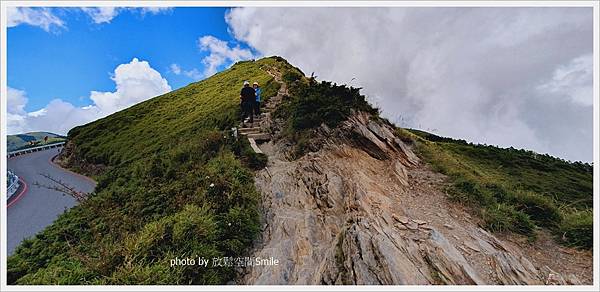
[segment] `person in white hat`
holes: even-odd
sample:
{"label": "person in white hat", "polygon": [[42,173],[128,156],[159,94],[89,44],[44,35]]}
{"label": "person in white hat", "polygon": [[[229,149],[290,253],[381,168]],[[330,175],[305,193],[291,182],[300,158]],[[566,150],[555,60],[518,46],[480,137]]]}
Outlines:
{"label": "person in white hat", "polygon": [[255,91],[250,85],[249,81],[244,81],[244,85],[240,93],[241,106],[242,112],[242,118],[244,122],[248,122],[253,123],[253,107],[255,100]]}

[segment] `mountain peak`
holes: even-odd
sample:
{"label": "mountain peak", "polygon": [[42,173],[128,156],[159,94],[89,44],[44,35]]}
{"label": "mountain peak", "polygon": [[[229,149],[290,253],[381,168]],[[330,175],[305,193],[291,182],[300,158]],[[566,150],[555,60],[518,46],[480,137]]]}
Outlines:
{"label": "mountain peak", "polygon": [[[25,284],[137,284],[142,283],[165,284],[472,284],[578,284],[592,279],[589,270],[578,270],[577,278],[571,269],[576,266],[548,247],[559,249],[551,234],[560,232],[568,245],[587,246],[591,233],[591,217],[587,217],[591,193],[591,175],[584,166],[506,149],[435,139],[418,132],[398,128],[379,115],[359,89],[311,78],[282,58],[277,56],[239,62],[211,77],[138,104],[94,122],[72,129],[58,164],[95,177],[99,183],[90,198],[65,213],[42,234],[20,246],[8,261],[8,283]],[[262,113],[253,121],[241,119],[240,98],[243,81],[257,82],[262,88]],[[194,259],[235,259],[250,257],[262,265],[197,267],[176,264]],[[588,263],[592,254],[561,246],[572,255],[571,262]],[[561,210],[557,205],[575,197],[577,203]],[[550,199],[545,195],[551,191],[560,199]],[[537,239],[543,242],[534,246],[527,242]],[[64,267],[77,267],[66,273]]]}

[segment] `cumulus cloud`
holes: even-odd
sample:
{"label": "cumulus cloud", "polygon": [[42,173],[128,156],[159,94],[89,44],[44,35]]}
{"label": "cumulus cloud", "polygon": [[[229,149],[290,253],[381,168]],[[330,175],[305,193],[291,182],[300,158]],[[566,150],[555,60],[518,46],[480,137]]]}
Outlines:
{"label": "cumulus cloud", "polygon": [[309,74],[314,71],[319,78],[362,87],[369,100],[381,108],[384,115],[401,126],[421,128],[440,134],[488,144],[530,149],[572,160],[591,161],[593,153],[592,64],[592,8],[310,8],[260,8],[246,7],[233,9],[225,16],[229,27],[236,39],[246,43],[262,54],[283,56]]}
{"label": "cumulus cloud", "polygon": [[8,87],[7,94],[7,113],[6,118],[7,124],[7,128],[19,128],[24,120],[23,116],[27,114],[26,113],[24,108],[28,101],[25,91],[20,90]]}
{"label": "cumulus cloud", "polygon": [[155,96],[171,91],[170,87],[165,79],[145,61],[140,61],[135,57],[131,62],[119,65],[115,70],[112,79],[116,85],[115,92],[104,92],[92,91],[89,97],[94,103],[83,107],[77,107],[70,103],[59,99],[54,99],[42,109],[32,112],[26,112],[24,108],[27,102],[27,96],[23,90],[8,87],[7,108],[8,112],[7,119],[7,132],[11,134],[33,131],[47,131],[59,134],[65,134],[75,126],[84,124],[103,117]]}
{"label": "cumulus cloud", "polygon": [[201,51],[205,51],[209,53],[202,61],[205,66],[205,69],[203,75],[206,77],[210,76],[216,73],[220,66],[227,63],[231,63],[243,60],[251,59],[254,57],[252,52],[248,49],[244,49],[237,45],[234,47],[230,47],[227,42],[219,39],[213,36],[207,35],[199,38],[198,45]]}
{"label": "cumulus cloud", "polygon": [[26,24],[39,27],[48,32],[49,32],[53,29],[58,29],[65,28],[65,23],[58,17],[48,8],[40,8],[18,7],[7,7],[7,27],[14,27],[22,24]]}
{"label": "cumulus cloud", "polygon": [[150,67],[149,63],[145,61],[139,61],[136,57],[129,63],[120,65],[114,70],[114,75],[111,79],[116,83],[116,92],[105,92],[91,91],[90,98],[102,113],[112,113],[123,109],[127,107],[145,100],[151,97],[171,91],[171,87],[168,84],[167,80],[162,77],[160,73]]}

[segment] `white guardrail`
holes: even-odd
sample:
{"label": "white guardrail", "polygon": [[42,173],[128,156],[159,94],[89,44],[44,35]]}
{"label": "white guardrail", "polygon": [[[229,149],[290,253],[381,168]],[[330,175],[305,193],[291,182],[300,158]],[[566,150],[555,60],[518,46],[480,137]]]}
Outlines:
{"label": "white guardrail", "polygon": [[8,170],[7,180],[7,186],[8,184],[7,191],[7,200],[9,199],[15,194],[19,187],[19,177],[15,174],[12,171]]}
{"label": "white guardrail", "polygon": [[61,146],[65,144],[67,142],[59,142],[57,143],[50,144],[39,146],[13,151],[7,153],[7,157],[9,158],[18,156],[23,154],[37,152],[37,151],[46,150],[52,148],[60,147]]}

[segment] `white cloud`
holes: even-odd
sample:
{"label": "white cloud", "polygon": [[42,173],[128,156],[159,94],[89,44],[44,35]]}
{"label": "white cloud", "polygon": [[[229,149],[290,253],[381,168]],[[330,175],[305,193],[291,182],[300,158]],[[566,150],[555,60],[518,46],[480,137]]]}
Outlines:
{"label": "white cloud", "polygon": [[[54,14],[51,8],[41,7],[7,7],[7,27],[15,27],[22,24],[26,24],[39,27],[48,32],[55,30],[67,28],[65,22],[60,18]],[[143,7],[135,8],[113,7],[81,7],[80,9],[90,17],[95,24],[109,23],[119,14],[125,10],[137,12],[144,16],[147,14],[155,15],[172,11],[172,7]]]}
{"label": "white cloud", "polygon": [[194,80],[200,80],[203,76],[198,69],[194,68],[193,69],[184,71],[183,74],[188,77]]}
{"label": "white cloud", "polygon": [[155,15],[162,13],[170,12],[173,9],[169,7],[144,7],[136,8],[114,7],[110,7],[104,6],[102,7],[85,7],[81,8],[85,13],[89,15],[96,24],[109,23],[117,16],[123,11],[127,10],[131,11],[138,12],[142,15],[150,14]]}
{"label": "white cloud", "polygon": [[207,35],[199,38],[198,43],[200,50],[209,52],[208,56],[204,57],[202,61],[205,66],[205,69],[203,75],[206,77],[210,76],[216,73],[220,66],[226,63],[230,63],[255,58],[249,49],[242,49],[238,44],[234,47],[229,47],[228,43],[213,36]]}
{"label": "white cloud", "polygon": [[28,101],[28,100],[24,91],[8,87],[7,94],[7,113],[6,118],[7,124],[7,128],[20,128],[24,121],[24,117],[23,117],[26,113],[24,108]]}
{"label": "white cloud", "polygon": [[593,106],[593,62],[592,53],[572,59],[569,63],[556,68],[551,79],[538,87],[540,91],[549,93],[554,96],[564,96],[571,99],[575,102],[585,106]]}
{"label": "white cloud", "polygon": [[194,68],[190,70],[184,70],[177,64],[174,63],[170,65],[169,70],[172,73],[176,75],[180,75],[182,74],[187,77],[194,80],[200,80],[203,76],[198,69]]}
{"label": "white cloud", "polygon": [[93,91],[89,94],[93,104],[82,107],[77,107],[68,102],[58,99],[54,99],[42,109],[27,113],[24,109],[27,99],[25,91],[14,89],[9,87],[7,103],[8,112],[7,119],[7,131],[11,134],[33,131],[47,131],[59,134],[65,134],[75,126],[84,124],[113,113],[150,98],[169,92],[171,88],[165,79],[145,61],[140,61],[135,57],[130,63],[122,64],[115,69],[112,79],[116,85],[115,92],[103,92]]}
{"label": "white cloud", "polygon": [[180,75],[182,70],[181,69],[179,65],[174,63],[170,65],[170,71],[176,75]]}
{"label": "white cloud", "polygon": [[22,24],[26,24],[39,27],[48,32],[52,29],[56,29],[65,28],[65,24],[60,18],[53,14],[49,8],[40,8],[18,7],[7,7],[7,27],[15,27]]}
{"label": "white cloud", "polygon": [[118,15],[121,9],[117,7],[84,7],[80,9],[82,9],[87,15],[91,17],[95,24],[110,23],[112,19]]}
{"label": "white cloud", "polygon": [[162,13],[166,13],[172,11],[173,8],[171,7],[144,7],[140,8],[140,10],[143,15],[148,14],[154,14],[154,15]]}
{"label": "white cloud", "polygon": [[9,87],[8,88],[7,103],[11,106],[7,108],[7,112],[13,114],[21,114],[25,113],[24,107],[28,101],[25,91],[20,90]]}
{"label": "white cloud", "polygon": [[90,98],[102,113],[112,113],[145,100],[151,97],[165,93],[172,89],[168,84],[166,79],[162,78],[159,72],[151,68],[148,62],[144,61],[139,61],[136,57],[129,63],[120,65],[116,68],[112,79],[116,84],[116,92],[103,92],[91,91]]}
{"label": "white cloud", "polygon": [[[263,55],[280,55],[309,74],[314,71],[322,79],[346,83],[362,88],[371,101],[381,107],[384,115],[402,126],[423,128],[444,135],[482,143],[531,149],[573,160],[592,161],[592,97],[591,93],[592,9],[586,8],[260,8],[246,7],[233,9],[225,16],[230,30],[238,41],[245,42]],[[218,63],[224,58],[216,55],[213,62]]]}

